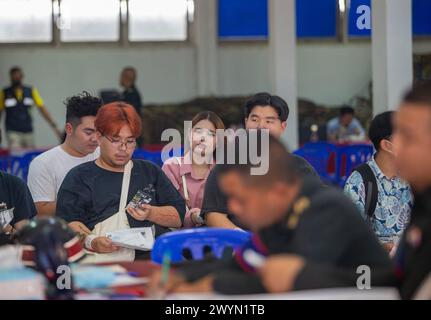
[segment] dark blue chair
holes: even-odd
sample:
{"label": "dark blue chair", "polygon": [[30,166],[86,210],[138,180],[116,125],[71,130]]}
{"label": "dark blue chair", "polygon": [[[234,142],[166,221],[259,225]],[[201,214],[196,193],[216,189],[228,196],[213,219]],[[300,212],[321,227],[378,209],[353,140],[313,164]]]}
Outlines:
{"label": "dark blue chair", "polygon": [[357,144],[340,147],[339,150],[338,162],[337,166],[339,169],[339,185],[343,188],[347,179],[355,168],[371,159],[374,153],[374,147],[369,144]]}
{"label": "dark blue chair", "polygon": [[160,166],[162,165],[161,154],[159,151],[149,151],[142,149],[136,149],[133,154],[132,158],[135,159],[146,160],[154,163]]}
{"label": "dark blue chair", "polygon": [[8,161],[8,165],[7,172],[13,175],[17,176],[21,178],[25,181],[27,181],[28,172],[30,163],[36,156],[40,155],[43,151],[38,150],[36,151],[32,151],[28,152],[21,156],[10,156]]}
{"label": "dark blue chair", "polygon": [[235,249],[244,244],[251,239],[251,233],[238,230],[215,228],[196,228],[170,232],[157,238],[151,253],[152,261],[161,264],[163,260],[164,255],[169,252],[172,263],[179,263],[185,260],[183,254],[184,250],[189,250],[193,260],[201,260],[205,257],[205,253],[210,250],[214,257],[221,258],[225,250],[229,248]]}
{"label": "dark blue chair", "polygon": [[[138,159],[150,161],[156,164],[161,167],[163,164],[161,151],[150,151],[143,149],[136,149],[133,154],[133,159]],[[183,155],[183,149],[179,150],[179,154]],[[171,153],[170,156],[174,156]]]}
{"label": "dark blue chair", "polygon": [[9,166],[10,168],[11,157],[9,156],[3,156],[1,157],[0,158],[0,170],[6,172],[8,172]]}
{"label": "dark blue chair", "polygon": [[336,145],[330,143],[324,142],[318,142],[316,143],[307,143],[301,148],[294,152],[294,154],[304,158],[312,165],[321,178],[323,182],[330,184],[336,184],[338,179],[336,161],[338,150]]}

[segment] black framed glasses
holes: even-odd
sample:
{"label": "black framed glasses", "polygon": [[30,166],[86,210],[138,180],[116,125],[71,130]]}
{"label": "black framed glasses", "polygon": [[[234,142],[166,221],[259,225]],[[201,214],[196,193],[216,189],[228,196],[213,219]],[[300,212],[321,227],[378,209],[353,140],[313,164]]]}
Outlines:
{"label": "black framed glasses", "polygon": [[136,139],[133,139],[129,138],[125,140],[121,140],[120,138],[114,137],[109,137],[105,135],[103,135],[114,147],[119,148],[125,145],[127,149],[131,149],[135,147],[136,145]]}

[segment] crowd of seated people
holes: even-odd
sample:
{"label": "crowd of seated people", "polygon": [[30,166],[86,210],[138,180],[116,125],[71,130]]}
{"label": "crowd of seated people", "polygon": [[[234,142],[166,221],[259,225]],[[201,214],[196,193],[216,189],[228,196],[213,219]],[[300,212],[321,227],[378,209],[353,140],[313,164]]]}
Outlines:
{"label": "crowd of seated people", "polygon": [[[173,230],[206,226],[251,231],[254,237],[230,257],[218,260],[191,261],[170,274],[165,290],[180,292],[217,292],[232,294],[275,292],[356,285],[358,266],[365,265],[372,269],[374,286],[397,286],[403,298],[413,298],[431,270],[431,85],[426,83],[412,88],[405,96],[398,111],[381,114],[374,118],[370,127],[369,136],[377,152],[371,160],[354,171],[347,181],[344,192],[323,184],[315,171],[306,160],[290,153],[280,140],[286,129],[290,109],[281,97],[261,92],[249,98],[244,106],[245,138],[219,139],[216,132],[225,128],[222,120],[214,112],[200,112],[193,118],[183,156],[168,159],[161,168],[149,161],[132,159],[142,128],[141,117],[133,106],[121,101],[106,104],[85,92],[66,100],[65,140],[62,144],[38,156],[29,165],[28,187],[22,180],[0,171],[0,204],[14,211],[14,219],[2,235],[1,242],[7,244],[10,235],[34,217],[53,216],[63,219],[79,235],[87,253],[86,262],[130,261],[149,258],[149,252],[118,246],[105,234],[128,228],[150,228],[153,239]],[[339,117],[331,122],[329,135],[338,141],[346,134],[364,136],[364,130],[355,124],[351,110],[344,107]],[[260,156],[268,159],[266,174],[250,174],[257,164],[250,154],[252,143],[256,143]],[[148,195],[148,201],[131,206],[136,195],[144,192]],[[151,289],[156,290],[162,274],[157,272],[153,275]],[[260,264],[247,259],[249,251],[259,256]],[[234,157],[229,159],[229,151],[234,150]],[[219,164],[219,151],[223,161]]]}

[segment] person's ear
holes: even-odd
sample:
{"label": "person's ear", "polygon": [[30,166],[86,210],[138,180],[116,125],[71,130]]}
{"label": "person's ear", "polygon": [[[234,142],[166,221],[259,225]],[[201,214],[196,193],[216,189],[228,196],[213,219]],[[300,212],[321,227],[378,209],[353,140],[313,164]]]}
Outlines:
{"label": "person's ear", "polygon": [[72,135],[73,131],[73,127],[71,123],[66,123],[65,126],[65,132],[67,136],[68,136]]}
{"label": "person's ear", "polygon": [[394,154],[394,148],[393,143],[386,139],[382,139],[379,144],[380,145],[380,149],[387,152],[391,154]]}
{"label": "person's ear", "polygon": [[287,126],[287,121],[282,121],[281,123],[282,131],[284,132],[286,130]]}

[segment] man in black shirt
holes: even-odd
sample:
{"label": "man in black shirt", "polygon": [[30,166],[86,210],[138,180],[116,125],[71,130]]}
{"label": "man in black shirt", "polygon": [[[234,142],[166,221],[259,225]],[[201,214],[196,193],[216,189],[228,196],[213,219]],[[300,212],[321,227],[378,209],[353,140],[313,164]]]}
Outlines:
{"label": "man in black shirt", "polygon": [[120,84],[124,90],[122,94],[122,98],[121,100],[133,106],[139,115],[142,116],[142,101],[141,96],[135,85],[136,80],[137,76],[136,69],[132,67],[125,67],[122,71],[120,78]]}
{"label": "man in black shirt", "polygon": [[[244,108],[246,129],[268,129],[271,135],[279,139],[285,131],[289,114],[289,109],[287,103],[280,97],[271,95],[267,93],[258,93],[247,101]],[[244,225],[232,214],[228,211],[226,197],[221,190],[217,182],[219,168],[216,165],[208,177],[206,182],[203,202],[201,214],[204,219],[207,226],[233,229],[238,228],[244,228]],[[296,167],[299,171],[307,175],[318,177],[317,173],[311,165],[304,159],[292,154],[292,165]]]}
{"label": "man in black shirt", "polygon": [[[27,221],[36,215],[36,210],[31,195],[25,182],[19,178],[6,173],[0,170],[0,210],[5,209],[13,209],[13,218],[9,225],[14,229],[18,229],[25,225]],[[0,230],[0,245],[5,244],[9,242],[9,237],[3,234],[3,231],[12,231],[10,230]],[[0,144],[1,142],[1,130],[0,132]]]}
{"label": "man in black shirt", "polygon": [[[172,275],[168,288],[178,292],[203,291],[214,291],[225,294],[246,294],[267,292],[259,272],[265,261],[282,254],[292,254],[302,257],[296,260],[290,272],[299,271],[308,260],[325,266],[332,266],[349,270],[356,274],[357,268],[362,265],[389,269],[391,265],[388,257],[370,228],[360,217],[354,204],[339,191],[329,187],[322,188],[319,181],[312,177],[304,177],[292,164],[293,158],[275,138],[270,137],[269,146],[269,169],[265,175],[251,175],[250,170],[253,166],[250,159],[245,165],[236,160],[234,164],[221,165],[219,171],[221,188],[228,198],[228,209],[239,217],[244,224],[255,232],[251,242],[246,244],[232,257],[217,261],[198,261],[185,265]],[[155,274],[153,281],[157,282],[159,275]],[[313,277],[320,276],[317,270]],[[352,287],[357,282],[352,280]]]}
{"label": "man in black shirt", "polygon": [[[406,96],[395,118],[395,125],[394,144],[396,148],[396,160],[401,176],[411,184],[415,200],[410,223],[405,231],[395,258],[396,264],[396,273],[398,277],[401,295],[404,299],[414,297],[421,289],[422,285],[431,274],[431,82],[414,87]],[[429,287],[427,299],[431,299],[431,291]]]}
{"label": "man in black shirt", "polygon": [[[103,233],[99,234],[92,228],[103,223],[118,213],[122,216],[126,206],[139,191],[148,193],[151,199],[149,203],[141,204],[137,208],[130,207],[126,208],[127,223],[129,227],[150,227],[155,226],[156,236],[173,228],[181,227],[185,211],[185,203],[182,197],[162,171],[155,164],[145,161],[131,160],[136,143],[136,139],[141,131],[141,121],[134,108],[121,102],[113,102],[102,107],[98,112],[95,122],[100,149],[100,157],[95,161],[82,164],[69,171],[60,188],[57,199],[56,215],[67,221],[72,229],[86,237],[84,242],[87,249],[100,253],[113,253],[119,249]],[[124,207],[120,208],[123,190],[129,186]],[[126,169],[131,167],[130,182],[126,183],[123,179],[126,174]],[[96,234],[89,234],[91,229]]]}
{"label": "man in black shirt", "polygon": [[[121,100],[133,106],[140,117],[142,118],[143,114],[143,103],[139,92],[135,85],[137,76],[137,72],[135,68],[131,67],[125,67],[121,73],[120,80],[120,84],[124,90],[121,95]],[[138,137],[137,142],[138,147],[140,147],[142,143],[141,137]]]}
{"label": "man in black shirt", "polygon": [[[425,83],[414,88],[406,95],[400,108],[395,117],[393,141],[396,152],[396,162],[401,176],[411,184],[415,198],[410,224],[406,229],[398,247],[394,260],[395,268],[383,268],[379,267],[371,268],[371,286],[398,286],[402,299],[431,299],[431,289],[429,284],[431,273],[431,134],[431,83]],[[277,258],[276,262],[268,259],[263,276],[263,280],[270,292],[285,291],[292,287],[299,289],[307,289],[330,286],[343,286],[351,284],[355,278],[354,273],[335,266],[323,266],[314,262],[308,262],[295,269],[300,271],[297,275],[287,270],[292,270],[291,266],[298,265],[299,257],[287,256]],[[320,276],[312,276],[316,274]]]}

